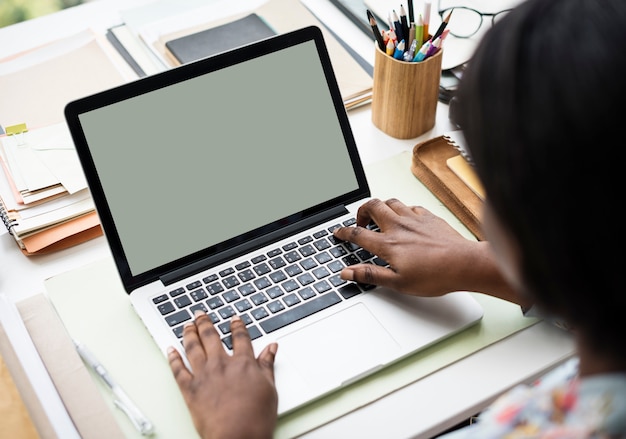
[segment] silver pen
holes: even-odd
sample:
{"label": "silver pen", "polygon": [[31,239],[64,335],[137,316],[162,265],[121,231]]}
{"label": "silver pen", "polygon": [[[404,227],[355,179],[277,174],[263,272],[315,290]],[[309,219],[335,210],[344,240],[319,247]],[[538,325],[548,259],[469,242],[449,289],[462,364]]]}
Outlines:
{"label": "silver pen", "polygon": [[74,343],[77,351],[83,360],[102,380],[110,389],[116,399],[114,401],[115,406],[126,414],[136,429],[143,435],[147,436],[152,435],[154,431],[152,423],[148,419],[139,409],[124,391],[111,377],[104,367],[86,347],[86,346],[74,339]]}

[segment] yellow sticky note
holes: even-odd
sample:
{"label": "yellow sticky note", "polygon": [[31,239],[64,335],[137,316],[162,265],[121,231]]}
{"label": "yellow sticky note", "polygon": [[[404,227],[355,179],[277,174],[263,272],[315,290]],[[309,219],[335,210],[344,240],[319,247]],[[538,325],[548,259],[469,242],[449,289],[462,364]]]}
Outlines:
{"label": "yellow sticky note", "polygon": [[447,166],[480,198],[484,201],[485,195],[483,186],[471,165],[466,160],[463,156],[459,155],[447,159]]}

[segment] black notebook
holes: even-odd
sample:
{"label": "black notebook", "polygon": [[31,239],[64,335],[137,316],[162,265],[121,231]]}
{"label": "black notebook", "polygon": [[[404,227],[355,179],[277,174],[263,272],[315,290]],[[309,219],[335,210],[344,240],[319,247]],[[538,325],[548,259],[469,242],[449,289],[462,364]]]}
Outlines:
{"label": "black notebook", "polygon": [[171,40],[165,43],[167,50],[179,63],[183,64],[235,48],[273,36],[277,33],[262,19],[256,14],[252,13],[240,19],[212,28]]}

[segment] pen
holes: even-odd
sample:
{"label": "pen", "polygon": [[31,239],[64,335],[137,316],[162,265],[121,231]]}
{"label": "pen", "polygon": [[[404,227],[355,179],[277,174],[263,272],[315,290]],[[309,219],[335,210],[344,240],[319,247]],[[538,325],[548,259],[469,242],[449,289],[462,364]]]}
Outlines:
{"label": "pen", "polygon": [[409,23],[414,23],[414,14],[413,1],[411,0],[406,0],[409,2],[407,3],[409,18]]}
{"label": "pen", "polygon": [[373,32],[380,49],[384,52],[386,50],[386,46],[381,33],[378,27],[376,20],[370,10],[368,9],[366,12]]}
{"label": "pen", "polygon": [[145,416],[116,382],[111,377],[107,371],[103,366],[83,344],[74,340],[74,343],[77,351],[85,363],[98,375],[111,391],[116,398],[114,401],[115,406],[123,411],[130,420],[136,429],[143,435],[149,435],[153,434],[153,425]]}

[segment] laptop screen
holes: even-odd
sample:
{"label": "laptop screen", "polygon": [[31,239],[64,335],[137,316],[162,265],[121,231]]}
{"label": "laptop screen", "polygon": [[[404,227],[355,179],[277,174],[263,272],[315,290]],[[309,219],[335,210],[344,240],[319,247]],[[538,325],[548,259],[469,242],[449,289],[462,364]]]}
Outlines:
{"label": "laptop screen", "polygon": [[[113,234],[113,250],[123,257],[132,277],[194,255],[201,256],[216,252],[303,217],[362,191],[364,180],[354,143],[334,79],[320,57],[315,39],[283,43],[273,48],[271,37],[254,51],[244,49],[218,56],[214,62],[203,60],[164,73],[161,82],[140,80],[86,100],[75,112],[82,136],[75,136],[70,116],[68,120],[108,239]],[[75,108],[71,103],[65,113],[71,114]]]}

